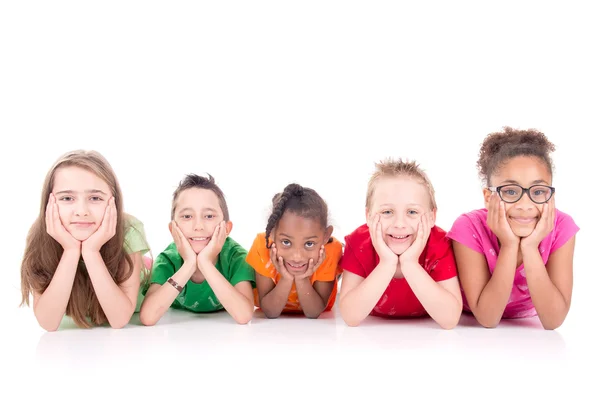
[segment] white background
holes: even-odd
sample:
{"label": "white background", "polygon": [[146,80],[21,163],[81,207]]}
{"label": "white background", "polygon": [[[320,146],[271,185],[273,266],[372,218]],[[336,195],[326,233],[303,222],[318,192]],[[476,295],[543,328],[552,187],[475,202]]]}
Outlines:
{"label": "white background", "polygon": [[[257,1],[235,2],[80,1],[8,2],[0,3],[0,107],[1,239],[4,275],[0,283],[3,341],[3,364],[12,370],[8,380],[22,391],[24,386],[50,397],[77,396],[84,387],[99,396],[106,387],[147,395],[149,387],[171,391],[174,397],[213,387],[251,397],[370,393],[425,396],[435,391],[454,397],[524,393],[554,397],[566,393],[572,384],[595,391],[586,362],[597,363],[598,261],[592,250],[597,241],[597,147],[591,144],[600,131],[600,77],[598,12],[592,2],[459,2]],[[99,150],[114,167],[124,192],[126,211],[142,220],[155,256],[168,245],[171,193],[186,173],[211,173],[225,192],[234,226],[232,237],[246,247],[265,226],[271,197],[292,181],[316,189],[329,204],[334,235],[341,239],[364,221],[365,188],[375,162],[388,156],[416,159],[428,173],[436,189],[439,226],[447,230],[461,213],[484,206],[475,164],[482,139],[505,126],[540,129],[556,144],[554,181],[557,207],[573,216],[582,231],[577,235],[573,305],[564,325],[555,332],[544,332],[536,321],[506,323],[494,331],[479,328],[467,318],[454,332],[439,331],[427,321],[391,323],[375,319],[358,328],[346,328],[336,312],[322,320],[286,319],[267,321],[258,316],[250,326],[238,327],[225,315],[193,318],[175,313],[153,328],[69,330],[46,335],[36,324],[31,308],[20,308],[20,262],[28,229],[38,214],[42,181],[53,162],[66,151],[82,148]]]}

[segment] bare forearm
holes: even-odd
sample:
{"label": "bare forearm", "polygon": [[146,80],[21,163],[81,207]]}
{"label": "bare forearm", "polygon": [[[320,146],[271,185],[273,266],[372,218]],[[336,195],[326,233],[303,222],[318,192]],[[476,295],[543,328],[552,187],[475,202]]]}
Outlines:
{"label": "bare forearm", "polygon": [[484,326],[490,328],[496,327],[501,319],[511,294],[515,275],[518,251],[518,247],[506,247],[501,249],[499,255],[495,269],[490,279],[482,291],[475,306],[472,310],[477,320]]}
{"label": "bare forearm", "polygon": [[385,291],[394,275],[396,266],[386,265],[380,263],[369,276],[356,287],[342,297],[339,305],[342,317],[348,326],[358,326],[371,312]]}
{"label": "bare forearm", "polygon": [[455,327],[459,321],[462,310],[462,302],[451,293],[435,281],[432,278],[417,262],[407,264],[402,266],[402,272],[413,292],[428,314],[444,329],[451,329]]}
{"label": "bare forearm", "polygon": [[129,321],[135,309],[136,304],[132,304],[131,300],[127,296],[112,278],[99,252],[95,252],[87,253],[83,252],[82,254],[94,291],[111,327],[116,328],[120,328],[126,325]]}
{"label": "bare forearm", "polygon": [[[143,324],[148,326],[155,325],[167,311],[180,293],[175,287],[166,281],[162,286],[152,293],[147,294],[142,304],[140,311],[140,320]],[[171,277],[179,286],[183,287],[186,285],[197,268],[195,263],[184,262],[181,268],[174,273]]]}
{"label": "bare forearm", "polygon": [[246,324],[251,320],[254,312],[254,306],[253,301],[248,298],[233,287],[229,281],[215,268],[214,264],[205,261],[200,267],[200,269],[211,288],[223,306],[238,324]]}
{"label": "bare forearm", "polygon": [[38,322],[42,328],[48,331],[54,331],[58,329],[66,310],[71,293],[80,257],[80,251],[65,251],[63,254],[51,281],[48,287],[34,304],[34,313]]}
{"label": "bare forearm", "polygon": [[287,303],[290,292],[294,281],[290,279],[281,279],[270,292],[267,293],[260,301],[260,306],[267,318],[276,318],[280,316]]}
{"label": "bare forearm", "polygon": [[327,304],[325,300],[320,296],[311,283],[309,278],[303,278],[295,281],[299,301],[304,314],[307,318],[318,318],[325,308]]}
{"label": "bare forearm", "polygon": [[551,280],[538,249],[536,248],[531,250],[523,249],[523,258],[526,277],[527,282],[532,301],[541,322],[545,329],[556,329],[563,323],[569,310],[569,304],[561,293]]}

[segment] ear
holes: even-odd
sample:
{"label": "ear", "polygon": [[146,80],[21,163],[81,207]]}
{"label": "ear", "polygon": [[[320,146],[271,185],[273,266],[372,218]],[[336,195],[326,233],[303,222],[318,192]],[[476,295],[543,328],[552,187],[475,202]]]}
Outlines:
{"label": "ear", "polygon": [[174,221],[170,221],[168,225],[169,232],[173,235],[173,229]]}
{"label": "ear", "polygon": [[227,221],[226,224],[226,231],[227,235],[229,235],[232,229],[233,225],[231,221]]}
{"label": "ear", "polygon": [[324,240],[325,243],[329,243],[328,242],[332,234],[333,230],[333,226],[328,226],[326,229]]}
{"label": "ear", "polygon": [[366,206],[365,209],[365,218],[368,225],[370,218],[370,216],[369,210]]}
{"label": "ear", "polygon": [[436,221],[437,213],[437,209],[433,209],[432,211],[431,209],[432,217],[432,225],[435,225]]}
{"label": "ear", "polygon": [[489,204],[490,198],[493,193],[493,192],[486,188],[483,188],[482,191],[484,199],[484,202],[486,209],[489,209]]}

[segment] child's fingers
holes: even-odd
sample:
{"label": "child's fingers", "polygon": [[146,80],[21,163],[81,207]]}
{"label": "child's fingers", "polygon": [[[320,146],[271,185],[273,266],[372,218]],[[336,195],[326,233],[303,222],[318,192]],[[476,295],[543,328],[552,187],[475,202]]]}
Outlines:
{"label": "child's fingers", "polygon": [[54,232],[54,204],[52,200],[52,194],[51,196],[47,206],[46,219],[46,224],[48,232]]}
{"label": "child's fingers", "polygon": [[421,220],[417,225],[417,229],[415,242],[418,244],[421,244],[423,240],[423,234],[424,228],[423,230],[423,225],[422,218]]}
{"label": "child's fingers", "polygon": [[177,228],[175,223],[176,222],[172,221],[170,223],[170,232],[173,239],[176,244],[177,244],[178,240]]}
{"label": "child's fingers", "polygon": [[493,191],[489,201],[488,207],[487,222],[488,226],[493,226],[495,214],[496,214],[496,209],[494,199],[494,193]]}
{"label": "child's fingers", "polygon": [[508,224],[508,221],[506,217],[506,207],[504,202],[500,201],[499,204],[499,209],[497,217],[498,218],[498,222],[504,224]]}
{"label": "child's fingers", "polygon": [[220,223],[216,226],[211,238],[211,242],[215,241],[213,240],[218,240],[220,237],[221,228],[221,224]]}
{"label": "child's fingers", "polygon": [[56,232],[62,224],[58,210],[58,205],[54,202],[53,201],[52,210],[52,214],[51,221],[53,232]]}
{"label": "child's fingers", "polygon": [[285,267],[284,265],[283,258],[281,255],[278,259],[278,265],[280,273],[282,273],[283,270],[284,272]]}
{"label": "child's fingers", "polygon": [[321,246],[320,254],[318,262],[318,265],[321,265],[325,259],[326,255],[324,246]]}
{"label": "child's fingers", "polygon": [[543,218],[545,222],[545,230],[549,232],[552,225],[551,219],[552,217],[552,210],[550,210],[550,206],[547,202],[543,205],[542,214]]}
{"label": "child's fingers", "polygon": [[51,223],[52,213],[53,208],[52,207],[52,194],[50,194],[46,208],[46,213],[45,217],[46,221],[46,226],[49,227]]}
{"label": "child's fingers", "polygon": [[221,238],[220,243],[223,245],[227,237],[226,221],[222,221],[221,224],[220,234]]}
{"label": "child's fingers", "polygon": [[270,255],[271,263],[272,263],[274,268],[279,272],[280,271],[278,259],[277,254],[277,250],[275,246],[273,244],[271,247]]}
{"label": "child's fingers", "polygon": [[114,198],[111,198],[110,202],[109,219],[109,229],[110,237],[112,237],[116,234],[117,217],[116,207],[115,203]]}
{"label": "child's fingers", "polygon": [[175,236],[176,246],[180,249],[183,245],[184,240],[184,236],[177,224],[175,222],[174,227]]}
{"label": "child's fingers", "polygon": [[384,243],[384,239],[383,228],[380,219],[380,217],[377,218],[376,229],[376,233],[377,243],[378,245]]}

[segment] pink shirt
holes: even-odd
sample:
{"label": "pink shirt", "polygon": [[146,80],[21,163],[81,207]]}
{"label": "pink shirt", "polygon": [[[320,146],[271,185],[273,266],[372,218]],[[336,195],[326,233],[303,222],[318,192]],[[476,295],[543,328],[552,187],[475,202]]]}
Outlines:
{"label": "pink shirt", "polygon": [[[460,243],[485,256],[490,272],[493,273],[498,258],[499,244],[496,236],[487,225],[487,209],[479,209],[462,215],[456,220],[446,236]],[[537,315],[528,289],[523,263],[516,270],[512,291],[502,318],[516,318],[529,317]],[[541,241],[539,248],[544,264],[548,261],[549,256],[563,245],[578,232],[579,228],[570,216],[556,209],[556,216],[555,227],[548,236]],[[465,297],[463,292],[463,302],[465,310],[470,311]]]}

